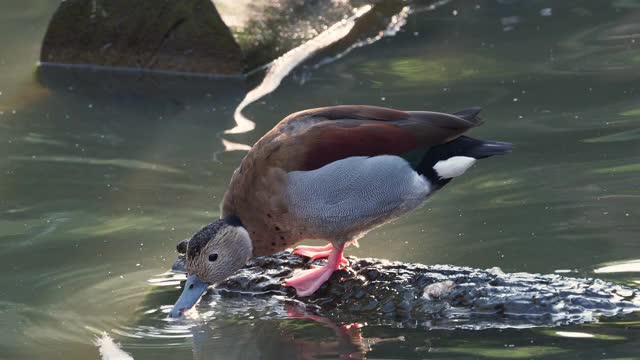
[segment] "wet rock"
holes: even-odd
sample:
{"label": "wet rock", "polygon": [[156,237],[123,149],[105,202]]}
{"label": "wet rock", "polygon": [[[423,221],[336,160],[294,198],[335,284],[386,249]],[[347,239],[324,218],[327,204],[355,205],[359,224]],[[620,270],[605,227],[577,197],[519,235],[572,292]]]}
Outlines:
{"label": "wet rock", "polygon": [[401,14],[403,8],[413,5],[426,6],[439,3],[434,0],[409,1],[405,0],[374,0],[311,1],[293,0],[263,1],[214,0],[223,18],[230,28],[246,57],[248,69],[254,69],[266,64],[295,48],[314,38],[332,26],[352,16],[358,9],[365,10],[370,9],[363,16],[359,17],[351,31],[343,38],[323,50],[319,56],[334,56],[367,39],[379,37],[389,26]]}
{"label": "wet rock", "polygon": [[291,0],[269,1],[203,0],[160,1],[140,0],[133,2],[122,0],[68,0],[61,3],[50,22],[42,47],[40,62],[45,65],[57,64],[129,69],[225,75],[249,74],[294,49],[317,37],[322,33],[356,14],[360,14],[347,34],[318,50],[311,61],[323,63],[336,56],[342,56],[351,49],[372,43],[387,35],[394,34],[405,24],[410,7],[423,8],[441,4],[435,0],[379,0],[311,1]]}
{"label": "wet rock", "polygon": [[[465,323],[474,328],[495,327],[497,323],[506,326],[540,325],[544,326],[594,321],[598,315],[610,316],[640,310],[640,290],[596,279],[579,279],[560,276],[522,273],[509,274],[496,269],[484,270],[447,265],[420,265],[366,258],[362,259],[350,257],[350,269],[335,272],[326,284],[310,297],[298,298],[292,288],[281,286],[283,280],[297,270],[323,261],[310,262],[303,258],[287,252],[281,252],[269,257],[254,258],[239,272],[215,288],[222,294],[243,293],[250,292],[257,296],[283,295],[316,308],[325,315],[337,321],[348,322],[375,322],[394,321],[415,326],[428,322],[430,327],[451,327],[450,323],[455,321],[455,327],[465,327]],[[178,259],[173,269],[179,271],[184,269],[183,259]]]}
{"label": "wet rock", "polygon": [[68,0],[61,2],[50,23],[43,42],[40,61],[44,63],[90,65],[120,68],[229,75],[241,74],[244,69],[242,52],[210,0],[159,1],[155,0]]}
{"label": "wet rock", "polygon": [[344,18],[352,15],[354,7],[349,0],[337,2],[331,1],[304,1],[296,0],[262,1],[215,0],[216,5],[220,10],[221,15],[230,28],[246,56],[249,69],[255,69],[270,62],[290,50],[310,40],[329,27]]}
{"label": "wet rock", "polygon": [[429,285],[425,287],[425,289],[423,293],[423,297],[428,299],[437,300],[445,298],[455,287],[455,283],[451,281],[444,281],[442,282],[437,282]]}

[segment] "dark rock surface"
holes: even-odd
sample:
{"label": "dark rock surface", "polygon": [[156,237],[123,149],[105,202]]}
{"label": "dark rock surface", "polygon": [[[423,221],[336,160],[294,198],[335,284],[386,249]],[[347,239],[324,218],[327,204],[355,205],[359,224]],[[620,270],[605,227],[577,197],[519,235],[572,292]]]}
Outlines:
{"label": "dark rock surface", "polygon": [[[277,294],[301,301],[331,319],[342,322],[401,323],[405,326],[488,328],[493,327],[545,326],[596,321],[598,316],[611,316],[640,310],[640,290],[596,279],[579,279],[560,276],[522,273],[507,274],[496,268],[483,270],[446,265],[418,265],[367,258],[363,259],[349,258],[351,265],[349,269],[337,271],[312,297],[297,298],[293,289],[280,284],[297,269],[308,267],[310,261],[287,252],[282,252],[271,256],[252,259],[245,268],[215,288],[223,296],[235,296],[248,292],[255,296],[269,296]],[[184,271],[184,260],[181,256],[174,265],[173,271]]]}
{"label": "dark rock surface", "polygon": [[[159,0],[67,0],[62,2],[51,20],[42,45],[40,60],[43,64],[82,65],[98,67],[222,75],[237,75],[259,68],[312,39],[332,26],[353,15],[357,8],[365,11],[348,34],[331,45],[320,54],[325,57],[335,56],[352,47],[372,42],[400,18],[403,23],[407,13],[404,7],[437,4],[435,0],[414,1],[398,0],[349,0],[341,2],[285,0],[280,1],[184,0],[177,1]],[[230,25],[225,24],[220,13]]]}
{"label": "dark rock surface", "polygon": [[42,45],[41,62],[47,63],[103,66],[109,67],[227,75],[239,75],[245,70],[242,52],[210,0],[163,0],[159,1],[135,0],[67,0],[61,2],[50,23]]}
{"label": "dark rock surface", "polygon": [[248,13],[244,20],[236,24],[232,21],[229,22],[231,30],[244,52],[249,69],[254,69],[264,65],[315,37],[335,24],[353,15],[355,10],[371,6],[371,10],[357,20],[353,30],[337,44],[332,45],[326,55],[334,55],[367,38],[377,36],[386,29],[393,17],[399,13],[403,7],[416,3],[423,5],[437,2],[430,0],[420,1],[388,0],[302,1],[298,0],[258,1],[246,2],[244,6],[236,3],[232,0],[217,0],[222,17],[233,17],[232,11]]}

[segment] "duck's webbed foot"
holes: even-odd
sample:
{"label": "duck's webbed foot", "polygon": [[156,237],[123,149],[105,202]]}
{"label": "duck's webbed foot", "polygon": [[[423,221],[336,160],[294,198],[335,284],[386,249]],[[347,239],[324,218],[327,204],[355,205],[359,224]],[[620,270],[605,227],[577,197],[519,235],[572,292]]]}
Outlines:
{"label": "duck's webbed foot", "polygon": [[[331,253],[334,248],[331,242],[325,246],[306,246],[302,245],[295,248],[292,252],[294,254],[306,257],[308,257],[312,260],[320,259],[329,257]],[[341,255],[340,258],[339,265],[346,267],[349,266],[349,261]]]}
{"label": "duck's webbed foot", "polygon": [[284,285],[294,287],[296,290],[298,296],[310,296],[328,280],[334,271],[339,269],[342,261],[346,261],[343,256],[344,244],[343,244],[338,247],[334,247],[329,243],[330,249],[327,254],[328,258],[327,264],[321,267],[317,267],[297,272],[293,277],[285,281]]}

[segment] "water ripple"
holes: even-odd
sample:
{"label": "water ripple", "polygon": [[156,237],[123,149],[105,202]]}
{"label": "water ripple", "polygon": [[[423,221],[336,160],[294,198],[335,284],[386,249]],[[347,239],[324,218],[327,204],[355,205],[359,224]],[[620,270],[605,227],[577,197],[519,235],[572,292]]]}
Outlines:
{"label": "water ripple", "polygon": [[91,165],[110,166],[141,170],[146,170],[169,173],[182,173],[182,171],[171,167],[159,164],[151,163],[139,160],[127,159],[104,159],[85,157],[69,156],[61,155],[57,156],[53,155],[45,155],[35,156],[9,156],[7,159],[21,161],[30,161],[51,162],[73,164],[82,164]]}

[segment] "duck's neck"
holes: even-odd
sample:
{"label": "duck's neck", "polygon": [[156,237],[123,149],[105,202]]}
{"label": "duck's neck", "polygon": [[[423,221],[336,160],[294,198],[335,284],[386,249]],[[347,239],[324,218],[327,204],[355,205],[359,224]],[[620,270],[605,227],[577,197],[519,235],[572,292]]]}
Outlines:
{"label": "duck's neck", "polygon": [[238,216],[234,215],[228,215],[223,217],[223,219],[226,224],[233,226],[240,226],[244,228],[244,226],[241,220]]}

